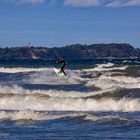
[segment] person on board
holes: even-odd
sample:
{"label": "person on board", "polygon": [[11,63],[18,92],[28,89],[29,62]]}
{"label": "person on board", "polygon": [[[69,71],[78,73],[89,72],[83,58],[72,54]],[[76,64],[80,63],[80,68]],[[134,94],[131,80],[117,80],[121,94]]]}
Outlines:
{"label": "person on board", "polygon": [[63,72],[66,77],[66,74],[64,70],[67,68],[67,61],[63,59],[65,58],[61,58],[60,60],[55,63],[59,64],[63,64],[62,65],[61,69],[59,73],[62,73]]}

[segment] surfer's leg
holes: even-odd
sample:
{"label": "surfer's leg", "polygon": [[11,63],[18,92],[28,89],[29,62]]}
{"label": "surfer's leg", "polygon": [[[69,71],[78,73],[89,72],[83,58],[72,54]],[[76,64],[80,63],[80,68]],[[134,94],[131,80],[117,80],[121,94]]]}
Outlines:
{"label": "surfer's leg", "polygon": [[66,77],[66,74],[64,70],[67,68],[67,65],[63,65],[59,73],[63,72]]}
{"label": "surfer's leg", "polygon": [[66,77],[66,74],[64,70],[61,72],[63,72]]}
{"label": "surfer's leg", "polygon": [[64,70],[67,68],[67,65],[64,65],[63,72],[66,77],[66,74]]}
{"label": "surfer's leg", "polygon": [[60,73],[64,71],[65,67],[65,65],[63,65],[60,71]]}

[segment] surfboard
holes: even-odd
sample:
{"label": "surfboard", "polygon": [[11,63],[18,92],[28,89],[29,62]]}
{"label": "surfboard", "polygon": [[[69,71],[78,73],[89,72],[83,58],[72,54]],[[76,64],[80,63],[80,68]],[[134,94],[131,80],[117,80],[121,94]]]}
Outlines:
{"label": "surfboard", "polygon": [[60,74],[60,70],[55,68],[53,68],[54,72],[60,77],[65,78],[66,77],[64,73],[62,71]]}

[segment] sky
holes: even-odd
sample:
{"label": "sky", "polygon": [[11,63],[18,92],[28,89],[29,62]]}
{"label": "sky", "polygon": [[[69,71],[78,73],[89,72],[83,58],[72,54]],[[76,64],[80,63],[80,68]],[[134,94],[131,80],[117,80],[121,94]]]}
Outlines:
{"label": "sky", "polygon": [[110,43],[127,43],[131,44],[134,48],[140,48],[140,0],[0,0],[0,47],[7,47],[25,46],[30,42],[32,46],[55,47],[59,47],[67,45],[79,43],[80,44]]}

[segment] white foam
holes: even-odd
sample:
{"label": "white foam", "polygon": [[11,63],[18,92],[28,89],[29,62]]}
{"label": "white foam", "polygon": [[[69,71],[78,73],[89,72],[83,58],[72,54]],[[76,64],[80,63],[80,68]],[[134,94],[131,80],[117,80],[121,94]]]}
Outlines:
{"label": "white foam", "polygon": [[29,94],[37,94],[35,93],[42,94],[43,94],[47,91],[45,90],[38,90],[40,89],[36,90],[25,89],[15,84],[15,85],[8,86],[4,85],[0,85],[0,94],[22,94],[20,95]]}
{"label": "white foam", "polygon": [[98,67],[107,67],[105,68],[110,67],[114,66],[114,64],[110,62],[109,63],[103,64],[97,64]]}
{"label": "white foam", "polygon": [[41,120],[47,118],[47,113],[43,114],[38,112],[35,112],[31,110],[27,110],[23,111],[18,111],[16,112],[12,111],[14,112],[0,111],[0,120],[4,119],[17,120],[27,119],[30,120],[28,119],[37,120]]}
{"label": "white foam", "polygon": [[42,112],[30,110],[28,109],[29,110],[13,111],[0,111],[0,121],[5,120],[18,121],[18,123],[19,123],[21,119],[21,123],[26,123],[27,121],[25,120],[35,120],[33,121],[40,120],[50,120],[66,118],[79,118],[85,120],[96,121],[107,120],[105,121],[111,120],[115,120],[113,119],[117,120],[130,121],[132,121],[128,119],[123,117],[110,115],[102,116],[98,116],[90,113],[78,112],[66,112],[56,113],[50,112],[52,113],[48,112]]}
{"label": "white foam", "polygon": [[131,121],[128,119],[123,117],[110,115],[104,116],[98,116],[92,115],[88,114],[90,115],[86,115],[84,119],[84,120],[97,121],[104,120],[108,121],[113,120],[118,120],[127,121]]}
{"label": "white foam", "polygon": [[121,83],[140,83],[140,78],[138,77],[134,77],[120,76],[107,76],[108,79],[114,80]]}
{"label": "white foam", "polygon": [[[89,96],[103,93],[105,91],[101,91],[87,92],[82,92],[82,93],[79,91],[80,92],[76,91],[73,90],[73,91],[56,90],[55,89],[53,90],[43,90],[39,89],[35,90],[25,89],[17,85],[8,86],[0,85],[0,95],[5,94],[5,95],[8,94],[8,95],[10,94],[14,95],[12,94],[19,95],[32,95],[36,94],[41,95],[47,95],[51,97],[57,97],[64,98],[68,97],[72,98],[87,97]],[[61,86],[60,84],[59,86]]]}
{"label": "white foam", "polygon": [[91,69],[85,69],[85,71],[94,71],[92,72],[96,71],[101,72],[102,71],[106,71],[119,70],[124,70],[128,67],[127,66],[115,67],[113,63],[108,63],[106,64],[97,64],[96,67],[95,67]]}
{"label": "white foam", "polygon": [[56,115],[51,115],[47,113],[49,112],[43,112],[35,111],[28,109],[29,110],[14,111],[0,111],[0,120],[8,120],[6,119],[14,121],[20,120],[18,121],[23,120],[52,120],[61,118],[73,116],[73,117],[77,115],[72,114],[68,114]]}
{"label": "white foam", "polygon": [[85,117],[85,113],[75,112],[71,113],[67,113],[63,112],[65,113],[62,112],[57,114],[54,113],[44,112],[35,111],[28,109],[29,110],[13,111],[0,111],[0,120],[6,120],[6,119],[14,121],[21,120],[51,120],[63,118],[70,117],[70,118],[81,117],[79,118],[83,117],[83,118]]}
{"label": "white foam", "polygon": [[103,75],[99,77],[94,79],[95,80],[91,80],[87,82],[86,86],[90,86],[91,87],[93,86],[101,88],[103,90],[111,89],[110,90],[110,91],[119,88],[126,88],[130,89],[135,88],[140,88],[140,80],[139,76],[138,78],[133,77],[121,76],[111,76]]}
{"label": "white foam", "polygon": [[47,84],[51,85],[49,84],[54,85],[65,85],[72,84],[76,84],[81,83],[79,82],[84,80],[80,77],[80,75],[77,71],[73,70],[67,70],[65,71],[67,75],[67,77],[66,78],[62,78],[56,75],[56,73],[52,70],[54,69],[50,69],[47,71],[37,72],[32,74],[31,73],[28,79],[29,80],[26,80],[27,83],[36,84],[46,84],[47,86]]}
{"label": "white foam", "polygon": [[26,68],[22,67],[14,68],[10,68],[0,67],[0,72],[5,73],[16,73],[29,72],[35,72],[46,71],[50,69],[48,68]]}
{"label": "white foam", "polygon": [[21,87],[20,87],[17,85],[8,86],[6,85],[0,85],[0,93],[2,94],[6,94],[10,93],[15,94],[21,94],[25,93],[25,90]]}
{"label": "white foam", "polygon": [[45,110],[50,111],[122,111],[126,112],[135,111],[140,111],[140,103],[139,99],[125,99],[115,100],[110,98],[102,99],[98,100],[90,98],[86,99],[80,98],[63,98],[57,97],[59,98],[53,97],[49,97],[51,98],[45,97],[32,96],[28,95],[24,96],[16,95],[12,95],[14,96],[5,96],[1,98],[0,99],[0,109],[3,110],[28,110],[26,109],[45,111]]}

